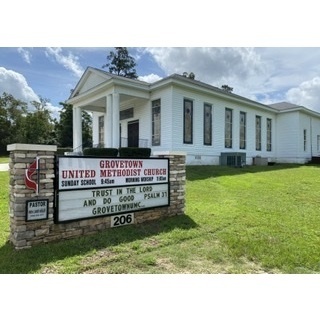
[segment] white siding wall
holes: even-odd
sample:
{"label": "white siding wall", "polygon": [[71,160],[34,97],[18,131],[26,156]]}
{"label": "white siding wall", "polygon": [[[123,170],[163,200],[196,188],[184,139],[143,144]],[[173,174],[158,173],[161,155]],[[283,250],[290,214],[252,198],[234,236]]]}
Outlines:
{"label": "white siding wall", "polygon": [[167,87],[164,89],[156,90],[152,92],[150,100],[149,109],[150,116],[149,121],[150,131],[149,136],[151,146],[152,138],[152,101],[159,99],[161,100],[161,141],[160,146],[153,146],[151,151],[168,151],[175,150],[172,147],[172,140],[175,133],[174,129],[176,125],[176,121],[172,114],[172,87]]}
{"label": "white siding wall", "polygon": [[[176,87],[173,92],[172,101],[172,117],[174,120],[174,125],[172,129],[172,137],[173,141],[172,150],[177,150],[187,152],[187,164],[219,164],[219,159],[221,152],[245,152],[247,156],[247,164],[252,164],[252,157],[259,155],[263,157],[268,157],[271,161],[275,156],[275,113],[272,111],[269,112],[256,109],[240,104],[236,104],[223,100],[214,97],[202,95],[196,92],[186,91]],[[184,98],[193,100],[193,144],[183,144],[183,102]],[[205,102],[213,105],[213,142],[212,146],[205,146],[203,143],[203,108]],[[232,148],[225,148],[224,144],[225,116],[225,108],[229,108],[233,110],[233,144]],[[247,133],[246,137],[247,141],[247,145],[245,150],[239,148],[240,111],[247,112]],[[258,115],[262,117],[262,151],[255,151],[255,116]],[[266,118],[272,119],[272,152],[266,152]],[[167,113],[165,117],[170,116]]]}
{"label": "white siding wall", "polygon": [[[246,162],[249,166],[256,156],[266,157],[270,161],[286,163],[304,163],[310,159],[312,155],[320,155],[318,148],[318,136],[320,136],[320,118],[313,117],[301,111],[278,113],[272,110],[263,110],[258,107],[249,106],[242,102],[236,103],[209,95],[200,94],[199,92],[187,90],[177,86],[167,86],[167,87],[155,90],[150,95],[150,100],[133,98],[121,104],[120,111],[133,107],[135,117],[121,121],[122,131],[121,137],[127,138],[127,126],[130,121],[139,120],[139,139],[148,139],[148,147],[151,147],[153,152],[164,151],[182,151],[187,153],[187,164],[219,164],[221,152],[246,152]],[[193,144],[183,144],[183,99],[189,99],[193,101]],[[152,146],[152,101],[161,99],[161,146]],[[212,146],[206,146],[203,142],[203,119],[204,103],[212,104]],[[225,108],[233,109],[233,143],[232,148],[225,148]],[[240,149],[240,112],[246,112],[246,149]],[[261,116],[261,151],[256,151],[256,116]],[[93,144],[98,144],[98,117],[105,114],[93,112]],[[272,119],[272,150],[267,152],[267,118]],[[304,151],[303,130],[307,129],[307,147]],[[94,83],[93,78],[89,85]]]}
{"label": "white siding wall", "polygon": [[312,127],[312,131],[311,129],[312,135],[312,156],[320,156],[320,142],[318,146],[318,135],[320,138],[320,119],[312,118],[312,124],[311,122]]}
{"label": "white siding wall", "polygon": [[[298,149],[299,154],[299,158],[304,159],[304,163],[310,160],[312,156],[316,156],[320,154],[317,149],[317,136],[320,135],[320,120],[309,115],[299,112],[299,151]],[[306,145],[306,150],[304,150],[304,143],[303,130],[306,130],[307,134]]]}
{"label": "white siding wall", "polygon": [[[298,111],[294,112],[290,112],[279,114],[277,117],[277,162],[288,163],[305,163],[311,159],[312,155],[318,155],[317,146],[317,136],[320,135],[320,120]],[[304,130],[306,130],[307,135],[306,144],[306,150],[304,150]]]}
{"label": "white siding wall", "polygon": [[150,112],[148,112],[149,107],[150,103],[149,101],[140,101],[139,103],[136,101],[131,104],[129,103],[124,106],[121,106],[120,111],[125,110],[132,107],[134,108],[134,117],[123,120],[120,121],[121,125],[121,137],[123,138],[127,138],[128,136],[128,129],[127,131],[128,123],[130,122],[138,120],[139,122],[139,139],[144,139],[148,140],[149,147],[151,142],[150,137],[150,116]]}
{"label": "white siding wall", "polygon": [[298,112],[288,113],[278,114],[277,119],[277,154],[276,161],[282,163],[294,163],[298,161],[298,153],[299,147],[298,143],[299,139],[299,116]]}
{"label": "white siding wall", "polygon": [[[311,131],[311,127],[310,116],[303,114],[299,112],[299,118],[298,139],[298,144],[297,142],[298,148],[297,155],[299,160],[301,160],[298,162],[305,162],[311,159],[311,153],[312,149],[311,142],[311,135],[310,137]],[[304,130],[306,130],[306,140],[305,149],[304,147]]]}

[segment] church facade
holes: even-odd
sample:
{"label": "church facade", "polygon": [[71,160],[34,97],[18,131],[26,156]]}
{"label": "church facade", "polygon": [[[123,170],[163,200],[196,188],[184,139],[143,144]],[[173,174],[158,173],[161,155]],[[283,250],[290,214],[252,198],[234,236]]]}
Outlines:
{"label": "church facade", "polygon": [[171,75],[152,84],[119,76],[97,69],[88,67],[76,86],[67,102],[73,105],[73,147],[75,152],[81,152],[83,147],[81,121],[81,114],[84,110],[93,113],[93,145],[97,147],[117,148],[122,147],[150,147],[153,153],[177,151],[185,152],[188,165],[253,164],[262,159],[266,162],[285,163],[307,163],[312,157],[320,155],[320,114],[305,107],[283,102],[271,105],[265,105],[208,84],[177,74]]}

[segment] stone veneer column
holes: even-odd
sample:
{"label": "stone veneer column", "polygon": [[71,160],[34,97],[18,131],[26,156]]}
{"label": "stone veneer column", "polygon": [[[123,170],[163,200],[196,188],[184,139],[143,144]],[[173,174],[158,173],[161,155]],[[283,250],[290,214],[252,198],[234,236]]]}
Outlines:
{"label": "stone veneer column", "polygon": [[165,153],[159,153],[158,158],[168,158],[170,167],[170,206],[168,209],[168,215],[179,215],[185,213],[185,196],[186,174],[186,154],[183,152],[169,152]]}
{"label": "stone veneer column", "polygon": [[157,208],[146,211],[140,212],[135,213],[136,223],[143,223],[144,221],[157,219],[160,218],[179,215],[185,214],[185,202],[186,180],[186,153],[182,152],[174,151],[160,152],[154,152],[153,155],[159,158],[169,158],[170,173],[169,171],[170,181],[169,185],[170,189],[170,206],[163,208]]}
{"label": "stone veneer column", "polygon": [[[10,195],[9,199],[10,203],[9,209],[10,219],[10,241],[16,249],[28,248],[35,244],[44,242],[45,236],[49,234],[50,230],[50,226],[54,223],[53,218],[54,206],[53,208],[54,198],[54,179],[55,175],[54,168],[54,155],[58,146],[46,145],[12,144],[7,146],[7,150],[10,151],[10,161],[9,165],[10,177]],[[26,221],[26,200],[36,200],[49,199],[48,219],[36,221]],[[39,193],[37,195],[34,190],[26,188],[25,181],[25,171],[36,158],[39,157],[40,161]],[[36,179],[37,174],[34,174],[33,179]]]}

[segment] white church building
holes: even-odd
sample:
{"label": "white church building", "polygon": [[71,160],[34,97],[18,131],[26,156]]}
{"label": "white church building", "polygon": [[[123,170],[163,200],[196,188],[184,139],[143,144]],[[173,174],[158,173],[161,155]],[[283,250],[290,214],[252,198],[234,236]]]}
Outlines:
{"label": "white church building", "polygon": [[268,163],[305,163],[320,155],[320,114],[305,107],[283,102],[270,105],[265,105],[213,86],[181,75],[175,74],[153,83],[148,83],[119,76],[94,68],[88,67],[77,84],[70,97],[66,102],[73,105],[73,147],[76,152],[82,151],[83,143],[82,139],[81,116],[82,111],[91,112],[93,117],[93,145],[109,148],[130,147],[150,147],[153,155],[160,152],[183,151],[187,156],[187,165],[230,165]]}

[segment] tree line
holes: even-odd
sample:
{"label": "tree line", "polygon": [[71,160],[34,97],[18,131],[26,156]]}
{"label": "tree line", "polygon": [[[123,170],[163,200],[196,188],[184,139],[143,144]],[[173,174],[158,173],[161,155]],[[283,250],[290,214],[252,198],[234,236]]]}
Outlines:
{"label": "tree line", "polygon": [[[72,148],[73,144],[73,124],[72,105],[61,102],[60,119],[58,120],[53,117],[48,107],[49,100],[44,98],[40,97],[40,102],[34,101],[30,102],[31,110],[27,103],[15,98],[13,95],[3,92],[0,98],[0,155],[7,154],[7,145],[15,143],[38,144],[43,144],[56,145],[62,147]],[[83,136],[83,141],[89,146],[92,140],[92,120],[89,113],[83,112],[82,116]]]}

